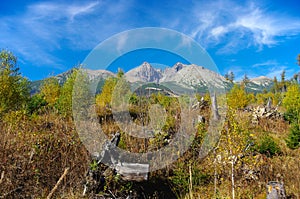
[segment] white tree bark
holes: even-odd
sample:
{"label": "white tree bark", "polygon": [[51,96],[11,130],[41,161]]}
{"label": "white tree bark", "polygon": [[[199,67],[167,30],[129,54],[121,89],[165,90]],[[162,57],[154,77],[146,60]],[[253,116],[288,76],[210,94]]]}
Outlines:
{"label": "white tree bark", "polygon": [[212,107],[213,119],[215,120],[219,120],[220,118],[220,116],[218,110],[217,99],[215,91],[211,97]]}

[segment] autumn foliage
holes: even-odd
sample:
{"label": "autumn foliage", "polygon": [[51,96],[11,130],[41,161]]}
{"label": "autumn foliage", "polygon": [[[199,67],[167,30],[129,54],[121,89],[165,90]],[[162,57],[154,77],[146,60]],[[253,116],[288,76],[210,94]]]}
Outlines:
{"label": "autumn foliage", "polygon": [[[284,79],[282,85],[286,87],[286,93],[277,88],[265,93],[247,93],[243,85],[235,84],[226,96],[228,108],[224,125],[221,130],[219,141],[210,153],[205,157],[199,158],[200,149],[207,131],[211,112],[209,94],[197,94],[196,98],[202,103],[203,98],[207,105],[197,109],[197,113],[205,118],[205,122],[195,121],[195,137],[189,150],[175,162],[164,169],[150,173],[149,181],[143,183],[125,182],[119,179],[118,175],[113,172],[100,189],[99,195],[109,195],[113,193],[116,197],[121,197],[133,190],[142,190],[150,198],[163,198],[164,192],[168,191],[179,198],[252,198],[265,197],[265,186],[268,181],[283,179],[288,197],[300,197],[300,167],[299,162],[300,132],[299,128],[300,92],[298,83]],[[39,92],[31,95],[28,80],[18,72],[17,59],[13,54],[3,50],[0,54],[0,131],[1,135],[0,144],[0,198],[46,198],[66,168],[70,169],[66,177],[55,192],[54,197],[61,198],[80,198],[83,190],[87,169],[98,167],[92,161],[90,155],[81,141],[75,127],[72,112],[74,106],[72,96],[74,87],[78,88],[79,98],[88,95],[89,90],[86,86],[88,79],[83,72],[79,74],[76,68],[63,84],[54,78],[49,78],[44,81]],[[174,135],[178,132],[181,114],[180,102],[186,100],[186,96],[176,97],[167,96],[162,93],[154,93],[148,96],[142,96],[128,89],[128,85],[122,80],[123,72],[116,77],[108,78],[102,87],[101,92],[94,97],[94,109],[99,123],[108,137],[117,131],[121,132],[120,148],[134,152],[142,152],[159,149],[167,145]],[[112,106],[121,106],[124,99],[128,100],[128,107],[131,119],[137,124],[151,125],[155,128],[154,136],[149,139],[140,139],[129,135],[117,125],[112,116]],[[283,116],[274,120],[266,118],[254,125],[251,121],[251,112],[245,111],[247,107],[264,106],[270,98]],[[80,78],[81,85],[76,85],[76,78]],[[159,189],[166,184],[168,190]],[[117,92],[123,97],[118,98]]]}

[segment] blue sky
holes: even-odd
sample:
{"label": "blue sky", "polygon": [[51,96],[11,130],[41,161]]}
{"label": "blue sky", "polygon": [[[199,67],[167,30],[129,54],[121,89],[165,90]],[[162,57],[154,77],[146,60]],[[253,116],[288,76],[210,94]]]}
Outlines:
{"label": "blue sky", "polygon": [[244,2],[228,0],[204,1],[200,0],[190,1],[171,1],[163,0],[157,1],[135,0],[113,1],[109,0],[83,1],[31,1],[14,0],[10,1],[2,1],[0,9],[0,48],[10,50],[18,57],[18,61],[22,74],[32,80],[40,79],[63,72],[82,62],[92,49],[100,43],[113,35],[130,29],[146,27],[161,27],[175,30],[183,33],[192,38],[205,48],[218,67],[222,75],[232,70],[238,79],[246,74],[250,77],[265,75],[270,77],[279,76],[282,70],[286,70],[287,76],[291,76],[300,69],[296,62],[296,58],[300,51],[300,4],[296,1],[273,1],[269,0]]}

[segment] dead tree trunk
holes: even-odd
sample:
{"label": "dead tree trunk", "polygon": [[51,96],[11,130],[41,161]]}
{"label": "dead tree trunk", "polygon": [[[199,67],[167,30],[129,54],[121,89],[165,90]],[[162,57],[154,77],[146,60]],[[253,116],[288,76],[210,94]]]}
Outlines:
{"label": "dead tree trunk", "polygon": [[215,91],[211,97],[212,107],[213,119],[215,120],[219,120],[220,118],[220,116],[218,110],[217,99]]}
{"label": "dead tree trunk", "polygon": [[267,199],[286,199],[285,191],[283,183],[282,183],[275,181],[272,181],[268,182],[268,183],[266,187],[267,189]]}

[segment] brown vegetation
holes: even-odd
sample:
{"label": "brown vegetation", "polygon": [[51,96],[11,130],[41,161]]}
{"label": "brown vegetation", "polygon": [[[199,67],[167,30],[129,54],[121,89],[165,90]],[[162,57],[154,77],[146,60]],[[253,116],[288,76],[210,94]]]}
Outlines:
{"label": "brown vegetation", "polygon": [[[195,121],[194,131],[195,137],[188,151],[175,162],[160,170],[151,172],[149,180],[141,183],[121,180],[116,172],[106,166],[92,161],[89,153],[81,141],[75,127],[72,114],[72,92],[77,72],[70,76],[66,83],[62,86],[53,79],[48,80],[43,86],[41,92],[31,96],[22,89],[27,85],[25,80],[17,73],[10,72],[15,66],[15,57],[9,54],[14,63],[1,58],[1,67],[6,69],[0,71],[0,79],[5,88],[10,87],[15,89],[0,90],[0,99],[0,198],[44,198],[48,197],[59,198],[77,198],[81,197],[86,179],[86,174],[89,169],[99,174],[95,189],[85,197],[105,196],[123,198],[131,194],[133,198],[249,198],[265,198],[266,184],[270,181],[278,180],[284,183],[287,196],[291,198],[300,198],[300,150],[299,146],[300,140],[299,126],[300,94],[298,83],[284,80],[276,84],[270,93],[255,94],[247,93],[243,86],[234,86],[227,96],[228,110],[224,126],[220,131],[220,140],[210,153],[204,157],[199,157],[200,149],[207,131],[212,111],[209,95],[205,95],[203,99],[198,95],[199,106],[193,106],[193,114],[201,116],[199,121]],[[95,97],[97,118],[105,134],[109,137],[116,132],[120,132],[121,137],[119,147],[128,151],[137,152],[155,151],[167,145],[180,128],[179,123],[188,119],[182,117],[182,108],[178,103],[186,100],[185,96],[177,97],[166,96],[160,93],[147,96],[138,96],[134,93],[127,92],[123,95],[129,97],[129,113],[133,122],[142,125],[152,125],[154,130],[154,137],[145,139],[138,138],[131,136],[114,121],[112,110],[112,100],[114,87],[123,75],[119,75],[114,79],[108,79],[99,95]],[[253,116],[250,107],[265,106],[266,100],[271,98],[278,108],[280,117],[262,118],[256,123],[252,123]],[[105,176],[105,181],[101,181],[101,175]],[[127,87],[126,82],[122,86]]]}

